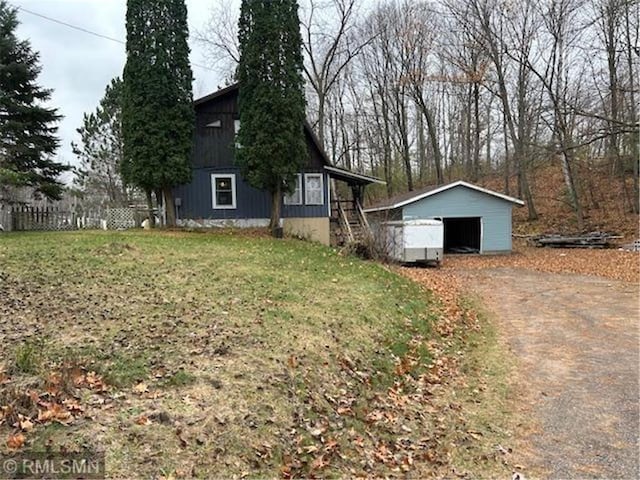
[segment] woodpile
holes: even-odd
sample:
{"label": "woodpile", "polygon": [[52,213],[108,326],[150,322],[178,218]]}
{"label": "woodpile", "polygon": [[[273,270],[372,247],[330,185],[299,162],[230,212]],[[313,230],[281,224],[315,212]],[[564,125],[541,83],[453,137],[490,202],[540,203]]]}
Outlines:
{"label": "woodpile", "polygon": [[593,232],[585,234],[565,235],[556,234],[540,235],[531,237],[532,244],[538,247],[563,248],[609,248],[613,246],[610,240],[622,238],[620,236],[604,232]]}

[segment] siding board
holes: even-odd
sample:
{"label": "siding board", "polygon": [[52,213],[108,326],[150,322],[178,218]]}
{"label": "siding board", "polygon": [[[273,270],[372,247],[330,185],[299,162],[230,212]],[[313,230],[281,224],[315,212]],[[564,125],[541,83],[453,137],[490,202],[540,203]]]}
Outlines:
{"label": "siding board", "polygon": [[[224,94],[195,105],[196,120],[191,161],[193,168],[191,183],[174,188],[174,198],[179,198],[181,204],[178,210],[178,218],[183,219],[212,219],[216,220],[235,219],[265,219],[270,217],[271,197],[267,192],[255,189],[244,181],[235,163],[234,152],[235,135],[234,122],[238,117],[238,89],[233,89]],[[305,218],[329,216],[329,180],[324,170],[325,162],[322,154],[315,144],[309,131],[305,127],[304,132],[308,153],[301,173],[323,173],[324,205],[282,205],[282,218],[300,217]],[[211,177],[213,173],[219,174],[232,173],[236,175],[236,195],[237,205],[235,209],[213,209]],[[220,121],[220,127],[206,127],[214,121]]]}
{"label": "siding board", "polygon": [[507,252],[512,250],[512,203],[462,186],[458,186],[403,207],[402,219],[417,219],[439,217],[459,218],[466,217],[482,217],[482,252]]}
{"label": "siding board", "polygon": [[[268,192],[256,189],[243,180],[237,167],[230,168],[194,168],[191,183],[174,189],[174,198],[179,198],[181,205],[178,210],[178,218],[183,219],[213,219],[217,220],[234,219],[265,219],[270,218],[271,204],[271,197]],[[236,209],[213,209],[213,196],[211,178],[211,174],[236,174]],[[327,175],[323,174],[324,178],[323,185],[324,201],[322,205],[282,205],[282,218],[293,218],[328,217],[328,188],[329,183]]]}

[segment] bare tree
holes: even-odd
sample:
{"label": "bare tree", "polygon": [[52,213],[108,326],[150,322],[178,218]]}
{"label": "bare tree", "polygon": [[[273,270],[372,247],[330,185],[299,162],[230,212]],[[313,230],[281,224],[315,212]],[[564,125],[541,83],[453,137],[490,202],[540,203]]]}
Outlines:
{"label": "bare tree", "polygon": [[207,62],[228,82],[232,80],[236,66],[240,59],[237,27],[239,15],[238,4],[232,0],[220,0],[212,4],[210,15],[204,26],[194,31],[194,39],[204,47]]}
{"label": "bare tree", "polygon": [[356,0],[330,0],[323,2],[316,0],[307,0],[306,7],[301,15],[301,24],[303,39],[303,48],[306,54],[305,71],[309,84],[315,94],[317,102],[317,133],[321,144],[325,145],[326,110],[329,93],[339,80],[341,75],[349,64],[361,51],[371,38],[356,35],[356,21],[358,13],[356,6]]}
{"label": "bare tree", "polygon": [[[527,205],[529,220],[534,220],[538,217],[529,185],[527,166],[528,168],[527,147],[531,143],[529,139],[530,129],[528,110],[531,105],[531,92],[529,86],[530,75],[525,65],[531,52],[536,26],[533,21],[533,8],[531,0],[525,0],[518,10],[503,10],[496,0],[471,0],[467,18],[473,18],[473,23],[468,26],[474,29],[477,37],[484,47],[486,54],[491,61],[495,78],[496,93],[501,102],[505,124],[512,146],[512,156],[516,169],[520,194],[524,197]],[[507,54],[510,50],[518,61],[514,93],[510,94],[508,86],[508,77]],[[511,45],[506,42],[506,33],[510,34]]]}

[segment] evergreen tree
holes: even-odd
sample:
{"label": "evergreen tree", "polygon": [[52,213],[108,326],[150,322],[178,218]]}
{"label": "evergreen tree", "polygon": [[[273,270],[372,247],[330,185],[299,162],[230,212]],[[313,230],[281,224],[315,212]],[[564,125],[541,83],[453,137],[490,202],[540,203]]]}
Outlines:
{"label": "evergreen tree", "polygon": [[94,112],[84,115],[82,127],[77,130],[81,137],[81,145],[72,144],[74,151],[80,161],[80,167],[77,171],[77,176],[74,182],[84,196],[85,204],[90,204],[96,206],[123,206],[127,201],[128,196],[121,174],[121,166],[123,155],[122,122],[122,96],[123,84],[121,78],[114,78],[107,87],[99,105]]}
{"label": "evergreen tree", "polygon": [[124,158],[122,173],[127,182],[144,190],[150,203],[151,193],[160,190],[164,195],[168,225],[175,225],[175,212],[172,193],[172,187],[189,182],[191,177],[190,156],[194,124],[192,89],[192,73],[189,62],[187,11],[184,0],[127,0],[127,60],[124,72],[123,122]]}
{"label": "evergreen tree", "polygon": [[60,174],[71,168],[56,162],[52,158],[59,145],[59,140],[56,136],[57,128],[56,124],[61,118],[56,109],[47,108],[42,105],[50,99],[51,91],[43,88],[35,82],[41,70],[38,53],[32,51],[29,41],[19,41],[15,34],[18,22],[16,10],[10,7],[6,1],[0,0],[0,190],[5,186],[30,187],[52,199],[59,199],[63,190],[63,185],[58,179]]}
{"label": "evergreen tree", "polygon": [[291,193],[295,187],[295,176],[300,170],[308,154],[304,137],[303,127],[305,115],[302,45],[298,14],[297,0],[243,0],[239,24],[240,61],[238,66],[240,125],[237,141],[236,160],[241,169],[243,176],[252,186],[269,191],[272,197],[272,202],[270,226],[275,235],[280,219],[280,210],[283,193]]}

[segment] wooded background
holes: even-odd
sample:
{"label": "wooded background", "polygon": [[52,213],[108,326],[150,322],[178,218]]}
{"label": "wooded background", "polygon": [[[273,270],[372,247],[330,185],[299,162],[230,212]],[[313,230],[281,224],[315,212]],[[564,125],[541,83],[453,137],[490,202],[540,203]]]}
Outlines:
{"label": "wooded background", "polygon": [[[635,0],[444,0],[429,2],[410,0],[386,0],[374,5],[356,0],[301,0],[300,13],[307,85],[308,114],[326,150],[338,165],[380,177],[387,181],[386,191],[371,191],[376,198],[461,178],[475,182],[493,181],[492,187],[526,200],[528,220],[536,220],[538,199],[532,193],[531,178],[538,169],[553,166],[562,171],[563,189],[561,201],[572,209],[576,229],[585,230],[585,209],[598,208],[596,196],[590,194],[594,182],[606,182],[623,212],[638,212],[638,124],[639,2]],[[195,36],[208,47],[209,61],[230,84],[237,60],[237,3],[230,0],[213,5],[211,19]]]}

